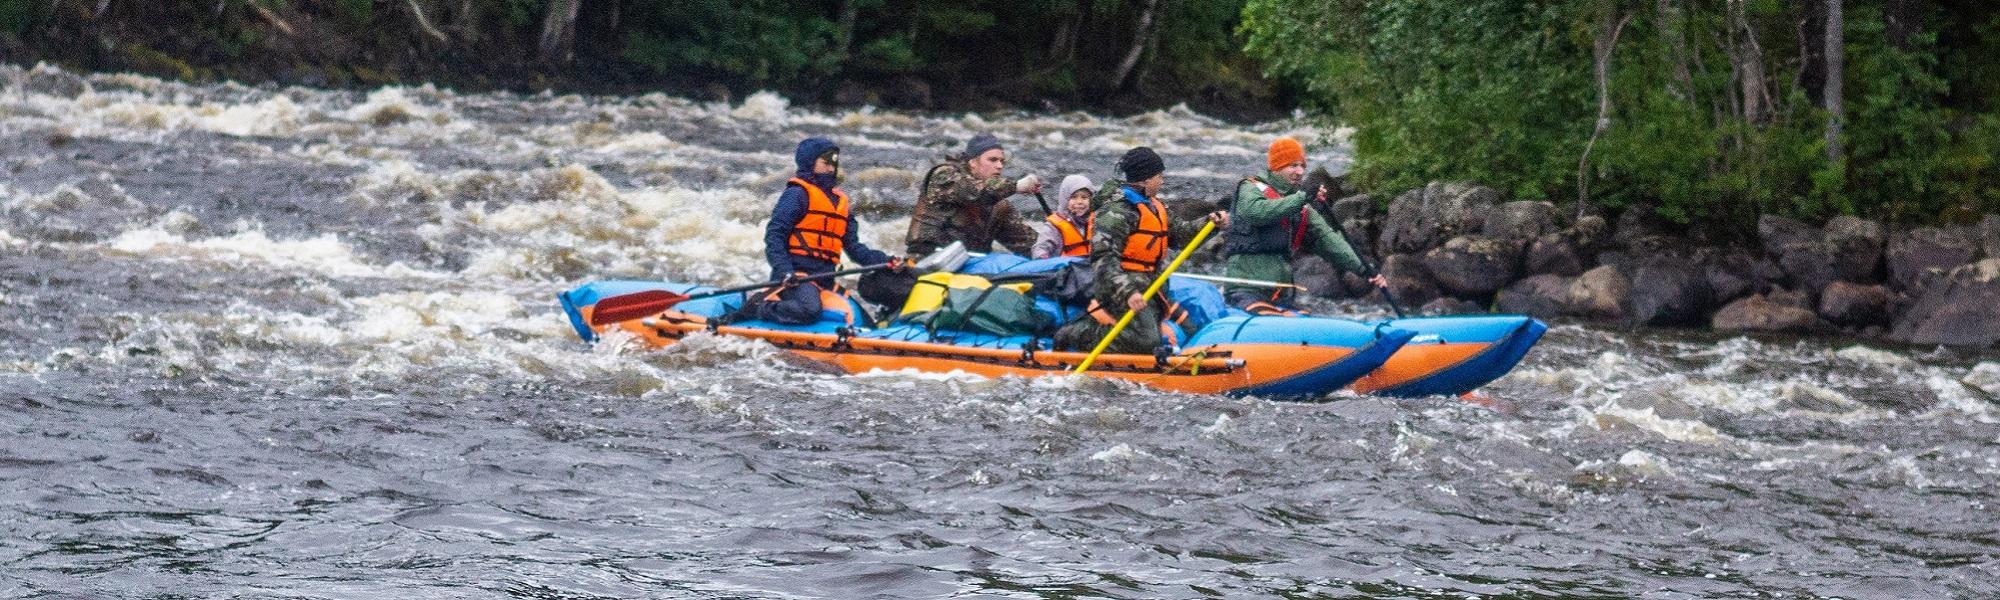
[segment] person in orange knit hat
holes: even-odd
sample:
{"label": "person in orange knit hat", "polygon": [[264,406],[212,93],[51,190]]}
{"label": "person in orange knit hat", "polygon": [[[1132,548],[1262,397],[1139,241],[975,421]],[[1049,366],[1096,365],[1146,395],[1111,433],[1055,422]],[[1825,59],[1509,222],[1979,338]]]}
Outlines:
{"label": "person in orange knit hat", "polygon": [[[1244,178],[1239,184],[1231,209],[1230,225],[1225,234],[1226,270],[1228,277],[1282,283],[1293,282],[1292,259],[1306,252],[1317,254],[1342,270],[1362,275],[1378,286],[1386,286],[1386,280],[1366,267],[1340,231],[1308,203],[1325,204],[1328,200],[1325,188],[1310,190],[1297,189],[1307,170],[1305,150],[1300,142],[1287,136],[1274,140],[1267,149],[1267,171]],[[1292,288],[1251,286],[1232,284],[1225,287],[1225,297],[1231,305],[1256,314],[1288,314],[1294,300]]]}

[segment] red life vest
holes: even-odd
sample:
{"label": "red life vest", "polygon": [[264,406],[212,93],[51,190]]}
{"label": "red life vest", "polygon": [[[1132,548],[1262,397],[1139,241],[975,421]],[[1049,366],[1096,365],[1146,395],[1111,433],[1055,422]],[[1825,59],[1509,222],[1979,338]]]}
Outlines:
{"label": "red life vest", "polygon": [[1160,261],[1166,250],[1170,231],[1166,208],[1156,199],[1147,199],[1146,204],[1133,204],[1139,218],[1132,231],[1127,237],[1120,258],[1120,265],[1126,271],[1150,273],[1158,269]]}
{"label": "red life vest", "polygon": [[[1280,227],[1291,229],[1290,250],[1295,256],[1303,246],[1309,217],[1307,213],[1310,209],[1306,206],[1301,206],[1299,214],[1295,217],[1288,217],[1280,222]],[[1255,177],[1249,177],[1249,181],[1255,184],[1266,199],[1277,200],[1282,198],[1275,188]]]}
{"label": "red life vest", "polygon": [[848,229],[851,204],[847,195],[836,187],[830,193],[807,181],[794,177],[787,184],[800,186],[807,194],[808,200],[807,212],[794,227],[794,231],[787,239],[788,250],[790,254],[812,258],[831,263],[838,263],[842,255],[844,237]]}
{"label": "red life vest", "polygon": [[1087,219],[1083,230],[1079,231],[1069,220],[1051,213],[1046,219],[1056,230],[1061,237],[1062,248],[1058,256],[1068,256],[1081,257],[1088,256],[1090,251],[1090,238],[1094,230],[1094,213]]}

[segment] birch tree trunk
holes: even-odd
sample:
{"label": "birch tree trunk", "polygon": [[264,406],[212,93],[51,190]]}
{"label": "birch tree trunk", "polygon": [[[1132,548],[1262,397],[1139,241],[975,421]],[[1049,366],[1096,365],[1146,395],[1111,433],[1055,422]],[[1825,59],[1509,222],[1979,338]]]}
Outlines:
{"label": "birch tree trunk", "polygon": [[1824,30],[1824,40],[1826,72],[1823,95],[1828,116],[1825,134],[1826,156],[1831,163],[1841,161],[1843,154],[1840,139],[1844,117],[1842,85],[1844,74],[1844,19],[1840,0],[1826,0],[1826,26]]}
{"label": "birch tree trunk", "polygon": [[551,65],[567,64],[571,57],[571,43],[581,0],[551,0],[544,18],[539,44],[539,58],[544,64]]}
{"label": "birch tree trunk", "polygon": [[1154,22],[1161,0],[1146,0],[1139,17],[1132,46],[1120,63],[1114,74],[1114,88],[1121,89],[1125,87],[1127,79],[1138,63],[1155,32]]}
{"label": "birch tree trunk", "polygon": [[1576,218],[1580,219],[1585,215],[1588,204],[1589,156],[1596,142],[1611,124],[1612,103],[1608,90],[1609,74],[1612,56],[1619,36],[1633,15],[1629,13],[1619,17],[1617,7],[1613,6],[1605,13],[1595,36],[1593,48],[1598,99],[1598,115],[1591,135],[1580,157],[1577,174],[1578,197]]}

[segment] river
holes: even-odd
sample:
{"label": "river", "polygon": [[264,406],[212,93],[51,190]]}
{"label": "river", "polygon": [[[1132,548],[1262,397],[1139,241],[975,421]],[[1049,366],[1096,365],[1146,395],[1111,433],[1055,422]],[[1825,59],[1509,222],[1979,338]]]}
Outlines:
{"label": "river", "polygon": [[[1885,346],[1831,338],[1759,338],[1558,324],[1516,370],[1483,390],[1490,402],[1335,396],[1320,404],[1162,393],[1110,382],[886,373],[836,377],[760,344],[701,337],[663,352],[580,344],[561,317],[553,294],[593,278],[661,278],[739,285],[763,276],[761,228],[802,137],[826,134],[839,142],[865,240],[899,250],[917,173],[975,132],[996,132],[1011,151],[1010,173],[1106,175],[1125,148],[1149,144],[1167,157],[1168,197],[1219,197],[1275,135],[1323,136],[1300,122],[1235,125],[1178,108],[1116,118],[1079,113],[939,114],[797,107],[770,93],[719,104],[665,97],[469,94],[418,86],[355,91],[206,84],[0,65],[0,529],[0,596],[147,598],[946,598],[1988,598],[2000,596],[2000,451],[1992,354]],[[1324,143],[1309,156],[1340,172],[1350,150]],[[1341,303],[1332,309],[1379,316],[1380,307]]]}

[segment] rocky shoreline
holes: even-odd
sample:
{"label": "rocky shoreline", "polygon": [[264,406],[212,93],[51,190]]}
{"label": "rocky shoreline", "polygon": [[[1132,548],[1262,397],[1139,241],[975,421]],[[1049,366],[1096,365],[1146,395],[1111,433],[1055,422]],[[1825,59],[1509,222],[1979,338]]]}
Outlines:
{"label": "rocky shoreline", "polygon": [[[1758,218],[1758,247],[1702,245],[1642,208],[1626,210],[1613,222],[1597,215],[1568,219],[1549,201],[1505,201],[1495,189],[1475,184],[1436,182],[1395,195],[1382,211],[1374,194],[1351,194],[1331,204],[1330,212],[1357,246],[1378,261],[1401,305],[1429,315],[1495,311],[1619,326],[1706,327],[1725,332],[1843,335],[1902,344],[1990,348],[2000,341],[2000,215],[1986,215],[1978,225],[1908,228],[1845,215],[1818,226],[1771,214]],[[1358,276],[1341,276],[1320,258],[1307,256],[1297,260],[1298,282],[1317,295],[1330,298],[1363,298],[1371,292]]]}

